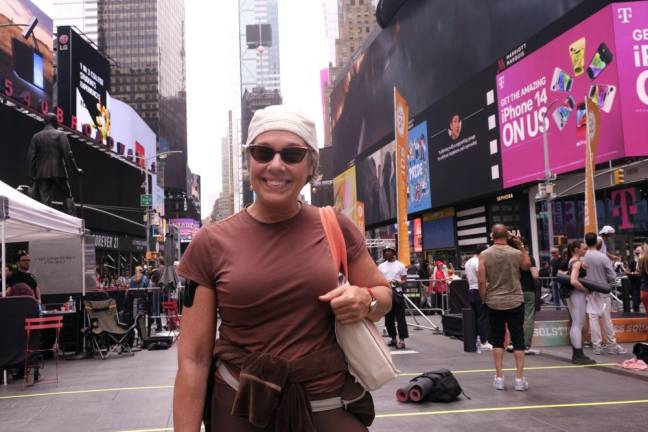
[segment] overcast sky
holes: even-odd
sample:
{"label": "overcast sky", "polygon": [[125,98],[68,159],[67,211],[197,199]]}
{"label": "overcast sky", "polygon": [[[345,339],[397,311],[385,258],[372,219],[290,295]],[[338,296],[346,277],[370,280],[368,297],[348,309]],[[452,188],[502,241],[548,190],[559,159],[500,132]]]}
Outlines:
{"label": "overcast sky", "polygon": [[[189,164],[192,171],[202,176],[202,199],[203,217],[208,216],[221,188],[221,137],[225,136],[227,127],[227,111],[235,106],[236,98],[240,98],[238,56],[238,0],[185,0],[187,69]],[[316,120],[320,142],[323,136],[319,71],[328,65],[328,53],[321,0],[279,0],[279,44],[281,56],[281,72],[282,92],[284,103],[300,107]],[[53,0],[32,0],[45,12],[52,16]]]}

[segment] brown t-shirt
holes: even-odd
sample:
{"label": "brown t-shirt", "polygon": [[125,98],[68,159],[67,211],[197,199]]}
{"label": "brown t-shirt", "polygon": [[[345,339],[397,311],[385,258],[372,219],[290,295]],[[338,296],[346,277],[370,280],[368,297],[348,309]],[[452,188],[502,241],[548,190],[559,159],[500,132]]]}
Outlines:
{"label": "brown t-shirt", "polygon": [[[216,290],[218,307],[221,315],[220,337],[249,351],[267,353],[291,360],[297,359],[335,343],[334,316],[329,304],[319,301],[317,297],[337,287],[337,273],[334,266],[317,207],[304,204],[299,213],[290,219],[276,223],[263,223],[256,220],[244,210],[221,222],[205,226],[197,233],[184,255],[178,269],[180,275],[201,285]],[[347,217],[338,213],[338,220],[346,241],[349,263],[358,257],[366,246],[364,236]],[[344,373],[305,383],[309,395],[332,393],[341,388],[344,382]]]}
{"label": "brown t-shirt", "polygon": [[485,301],[488,307],[498,310],[506,310],[515,308],[524,302],[524,300],[520,278],[520,265],[522,257],[522,252],[507,245],[493,245],[480,254],[480,260],[483,261],[486,271],[487,287]]}

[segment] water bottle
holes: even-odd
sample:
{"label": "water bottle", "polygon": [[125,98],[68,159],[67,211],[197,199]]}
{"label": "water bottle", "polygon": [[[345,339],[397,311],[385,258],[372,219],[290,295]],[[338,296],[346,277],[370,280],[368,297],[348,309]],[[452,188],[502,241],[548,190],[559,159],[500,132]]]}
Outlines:
{"label": "water bottle", "polygon": [[75,312],[75,304],[74,300],[72,296],[70,296],[67,302],[67,310],[70,311]]}

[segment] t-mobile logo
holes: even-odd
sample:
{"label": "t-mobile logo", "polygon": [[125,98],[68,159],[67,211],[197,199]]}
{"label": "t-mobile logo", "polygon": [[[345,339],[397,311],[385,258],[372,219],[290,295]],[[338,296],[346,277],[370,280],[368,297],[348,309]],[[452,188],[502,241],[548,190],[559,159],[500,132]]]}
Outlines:
{"label": "t-mobile logo", "polygon": [[504,78],[505,77],[501,76],[497,78],[498,87],[499,89],[503,89],[504,87]]}
{"label": "t-mobile logo", "polygon": [[621,21],[623,23],[628,23],[630,22],[630,18],[632,18],[632,9],[633,8],[629,7],[618,8],[618,17]]}

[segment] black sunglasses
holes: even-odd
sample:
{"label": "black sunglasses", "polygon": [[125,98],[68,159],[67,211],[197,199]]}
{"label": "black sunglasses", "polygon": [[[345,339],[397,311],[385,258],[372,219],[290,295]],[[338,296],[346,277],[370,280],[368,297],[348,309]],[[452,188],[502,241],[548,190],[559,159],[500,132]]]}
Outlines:
{"label": "black sunglasses", "polygon": [[273,160],[276,153],[279,153],[282,161],[288,164],[296,164],[301,162],[305,157],[309,149],[304,147],[288,147],[281,150],[277,151],[270,147],[262,145],[248,145],[247,149],[254,160],[260,163],[267,163]]}

